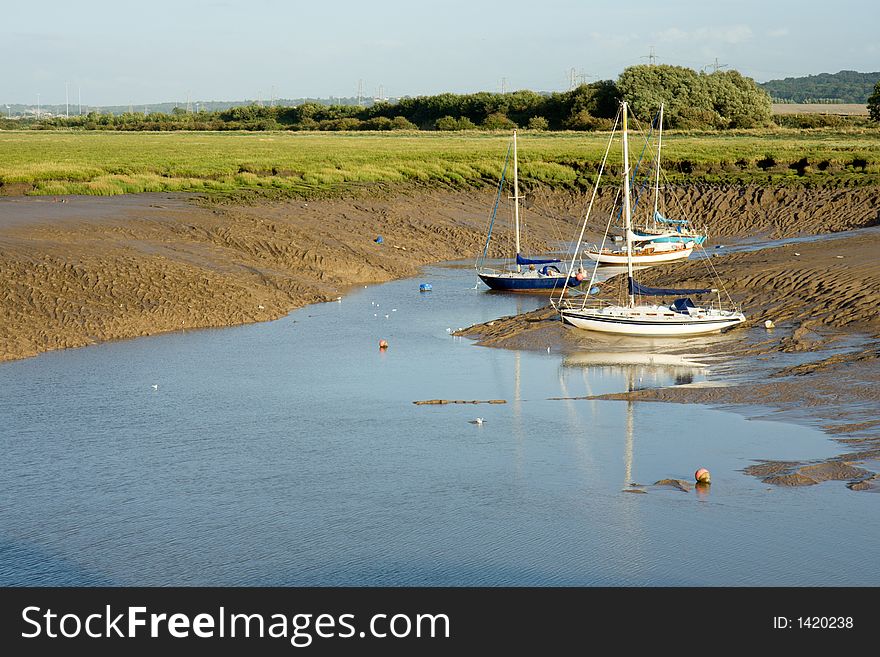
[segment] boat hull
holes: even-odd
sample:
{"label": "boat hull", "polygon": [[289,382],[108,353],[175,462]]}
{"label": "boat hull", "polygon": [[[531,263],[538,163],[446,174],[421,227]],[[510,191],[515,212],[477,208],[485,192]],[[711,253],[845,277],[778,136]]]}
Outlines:
{"label": "boat hull", "polygon": [[[656,264],[680,260],[687,259],[693,251],[693,247],[667,251],[662,251],[649,254],[640,254],[632,256],[632,265],[638,265]],[[616,265],[627,265],[628,260],[626,252],[618,253],[612,253],[592,251],[583,251],[588,258],[601,264]]]}
{"label": "boat hull", "polygon": [[646,337],[669,336],[693,336],[717,333],[733,327],[744,321],[745,317],[737,312],[723,315],[693,316],[684,316],[665,319],[650,319],[646,317],[628,317],[584,310],[568,310],[564,309],[560,313],[564,322],[577,328],[606,333]]}
{"label": "boat hull", "polygon": [[489,287],[494,290],[505,291],[527,291],[561,289],[566,283],[568,277],[568,287],[577,287],[582,282],[575,277],[557,276],[549,276],[519,275],[513,272],[496,274],[478,273],[479,278]]}
{"label": "boat hull", "polygon": [[[692,242],[696,245],[702,245],[705,241],[707,237],[706,235],[700,235],[682,234],[684,235],[664,236],[659,236],[651,240],[653,243],[683,243]],[[651,233],[638,230],[634,230],[634,232],[637,236],[644,237],[650,237]]]}

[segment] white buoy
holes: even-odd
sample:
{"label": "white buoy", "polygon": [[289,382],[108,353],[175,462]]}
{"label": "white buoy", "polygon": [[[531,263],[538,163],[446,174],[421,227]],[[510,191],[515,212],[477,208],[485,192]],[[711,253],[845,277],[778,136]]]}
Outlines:
{"label": "white buoy", "polygon": [[153,390],[158,390],[158,384],[154,384],[151,386]]}
{"label": "white buoy", "polygon": [[768,319],[764,323],[765,330],[766,329],[772,329],[776,326],[775,325],[773,321]]}

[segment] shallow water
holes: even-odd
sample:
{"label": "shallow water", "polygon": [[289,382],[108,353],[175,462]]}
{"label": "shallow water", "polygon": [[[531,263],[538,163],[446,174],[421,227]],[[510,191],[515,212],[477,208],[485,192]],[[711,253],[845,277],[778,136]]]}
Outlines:
{"label": "shallow water", "polygon": [[[850,492],[839,481],[801,490],[770,487],[740,471],[754,459],[822,458],[840,451],[824,434],[803,427],[760,421],[697,406],[560,399],[668,383],[699,383],[706,378],[706,363],[685,354],[645,355],[658,348],[605,345],[597,352],[566,355],[481,348],[446,331],[545,305],[545,298],[486,293],[469,267],[431,267],[421,277],[358,290],[340,302],[308,307],[275,322],[226,329],[185,332],[58,352],[0,366],[0,447],[4,502],[0,507],[0,584],[11,585],[855,585],[880,583],[873,566],[880,558],[876,529],[864,523],[876,515],[876,496]],[[632,483],[649,484],[664,477],[691,480],[697,467],[708,467],[714,481],[707,494],[648,486],[648,494],[623,493]],[[507,399],[507,404],[417,406],[412,400],[431,399]],[[421,281],[432,282],[433,292],[418,292]]]}

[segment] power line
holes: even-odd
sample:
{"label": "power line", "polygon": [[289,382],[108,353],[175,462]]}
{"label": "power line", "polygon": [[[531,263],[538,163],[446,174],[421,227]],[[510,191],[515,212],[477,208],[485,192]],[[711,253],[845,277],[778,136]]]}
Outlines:
{"label": "power line", "polygon": [[581,85],[586,84],[588,79],[597,77],[591,74],[587,74],[582,70],[578,71],[572,66],[567,73],[569,88],[570,91]]}
{"label": "power line", "polygon": [[649,65],[654,67],[658,58],[655,52],[655,46],[650,46],[649,54],[640,58],[644,59],[648,59]]}
{"label": "power line", "polygon": [[717,57],[714,58],[714,63],[705,66],[701,68],[701,72],[704,72],[708,68],[712,68],[714,73],[718,71],[723,68],[727,68],[728,65],[724,64],[719,64],[719,61]]}

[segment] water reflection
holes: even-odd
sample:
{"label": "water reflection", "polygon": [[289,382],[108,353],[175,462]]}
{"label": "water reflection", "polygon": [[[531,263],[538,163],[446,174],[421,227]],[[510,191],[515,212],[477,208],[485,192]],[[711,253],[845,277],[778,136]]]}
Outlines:
{"label": "water reflection", "polygon": [[[649,385],[660,386],[689,384],[704,376],[709,366],[694,355],[651,352],[633,349],[617,351],[585,351],[572,353],[563,358],[562,364],[564,368],[582,368],[586,378],[597,373],[608,374],[625,384],[625,392],[632,392]],[[626,400],[624,448],[624,487],[630,486],[634,481],[633,468],[634,446],[635,403],[631,400]]]}
{"label": "water reflection", "polygon": [[641,388],[646,380],[660,385],[672,383],[678,385],[692,383],[701,375],[705,375],[709,366],[692,355],[682,355],[633,351],[601,352],[590,351],[568,354],[562,361],[562,367],[600,369],[623,375],[629,383],[630,391],[637,382]]}

